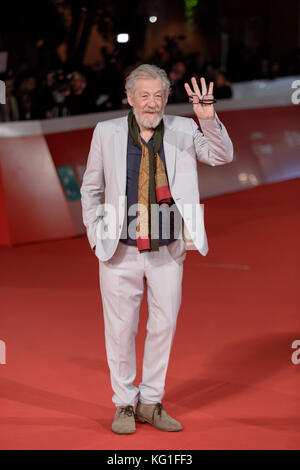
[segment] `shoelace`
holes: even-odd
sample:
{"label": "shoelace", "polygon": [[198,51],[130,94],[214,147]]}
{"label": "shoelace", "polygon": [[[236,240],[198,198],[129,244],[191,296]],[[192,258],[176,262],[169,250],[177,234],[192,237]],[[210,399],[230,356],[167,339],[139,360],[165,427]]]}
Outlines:
{"label": "shoelace", "polygon": [[133,407],[131,405],[127,405],[129,406],[120,407],[120,413],[122,413],[122,412],[128,416],[132,416],[134,413]]}
{"label": "shoelace", "polygon": [[152,421],[154,421],[154,416],[156,409],[157,411],[158,415],[161,416],[162,409],[163,409],[162,403],[156,403],[155,407],[153,412]]}

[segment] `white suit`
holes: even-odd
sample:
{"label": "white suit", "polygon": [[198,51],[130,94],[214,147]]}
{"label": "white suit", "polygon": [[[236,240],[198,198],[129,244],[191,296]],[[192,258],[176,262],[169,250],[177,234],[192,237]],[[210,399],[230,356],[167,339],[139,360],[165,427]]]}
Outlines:
{"label": "white suit", "polygon": [[[144,403],[152,403],[161,402],[164,392],[165,378],[181,300],[181,285],[185,255],[186,239],[179,239],[169,245],[161,246],[158,252],[140,253],[136,246],[129,246],[119,242],[126,217],[126,170],[128,131],[127,116],[98,123],[94,131],[81,189],[83,218],[91,248],[96,247],[96,255],[99,259],[100,281],[105,327],[105,334],[107,357],[110,370],[112,387],[114,391],[113,402],[117,405],[134,405],[138,399]],[[171,193],[190,237],[194,245],[202,255],[206,255],[208,248],[198,184],[197,160],[213,166],[231,162],[233,158],[233,146],[225,127],[215,112],[215,120],[200,120],[202,133],[192,118],[164,115],[164,135],[163,142],[168,180]],[[133,385],[136,373],[135,360],[135,344],[134,340],[137,329],[140,303],[142,299],[144,276],[146,280],[149,317],[147,327],[143,367],[143,379],[138,388]]]}

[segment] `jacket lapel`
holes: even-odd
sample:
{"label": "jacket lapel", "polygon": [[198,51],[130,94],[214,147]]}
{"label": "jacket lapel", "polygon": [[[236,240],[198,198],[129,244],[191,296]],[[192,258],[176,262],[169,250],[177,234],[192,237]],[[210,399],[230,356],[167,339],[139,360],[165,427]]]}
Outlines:
{"label": "jacket lapel", "polygon": [[176,150],[176,146],[177,134],[172,128],[170,122],[170,116],[164,116],[163,118],[165,127],[164,132],[164,138],[163,143],[166,163],[166,167],[167,171],[170,189],[172,185],[175,172]]}
{"label": "jacket lapel", "polygon": [[126,195],[126,182],[127,160],[128,131],[127,116],[121,119],[121,125],[117,127],[117,130],[114,136],[114,153],[113,151],[114,159],[114,163],[116,171],[118,182],[119,187],[119,191],[121,195]]}

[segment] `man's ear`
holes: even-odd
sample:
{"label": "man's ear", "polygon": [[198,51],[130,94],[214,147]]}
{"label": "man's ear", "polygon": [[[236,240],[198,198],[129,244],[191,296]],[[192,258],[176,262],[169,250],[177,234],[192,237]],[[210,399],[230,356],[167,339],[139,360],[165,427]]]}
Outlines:
{"label": "man's ear", "polygon": [[130,106],[133,106],[133,103],[131,95],[129,90],[124,90],[126,91],[127,99],[128,102]]}

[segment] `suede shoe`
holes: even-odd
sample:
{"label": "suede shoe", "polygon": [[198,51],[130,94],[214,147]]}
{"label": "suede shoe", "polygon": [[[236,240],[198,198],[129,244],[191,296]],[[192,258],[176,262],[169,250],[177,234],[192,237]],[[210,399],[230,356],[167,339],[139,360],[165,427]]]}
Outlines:
{"label": "suede shoe", "polygon": [[161,403],[151,404],[144,404],[139,401],[135,410],[135,417],[136,421],[142,422],[146,422],[151,424],[155,427],[160,430],[167,431],[181,431],[183,428],[181,424],[177,421],[169,416],[163,407]]}
{"label": "suede shoe", "polygon": [[133,406],[130,405],[126,406],[117,406],[117,408],[113,422],[111,428],[114,433],[121,434],[130,434],[136,431],[134,414],[134,410]]}

